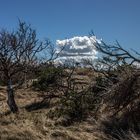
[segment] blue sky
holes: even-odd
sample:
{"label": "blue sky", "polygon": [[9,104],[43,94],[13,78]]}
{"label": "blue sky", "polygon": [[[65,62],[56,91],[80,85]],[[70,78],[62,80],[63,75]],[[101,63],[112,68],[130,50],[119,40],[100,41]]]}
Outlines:
{"label": "blue sky", "polygon": [[5,28],[12,29],[16,27],[19,18],[29,23],[31,23],[34,28],[37,29],[38,37],[41,38],[50,38],[54,42],[58,39],[70,38],[74,36],[82,36],[87,35],[92,29],[98,38],[103,38],[104,42],[113,43],[117,40],[121,43],[120,44],[126,48],[133,48],[140,51],[140,0],[0,0],[0,28],[4,27]]}

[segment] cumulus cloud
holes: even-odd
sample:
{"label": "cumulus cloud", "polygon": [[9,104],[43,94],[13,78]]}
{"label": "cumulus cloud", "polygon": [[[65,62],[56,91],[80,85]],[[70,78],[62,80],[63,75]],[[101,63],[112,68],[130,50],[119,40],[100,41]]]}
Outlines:
{"label": "cumulus cloud", "polygon": [[79,62],[83,59],[95,59],[97,55],[97,52],[95,47],[95,43],[99,43],[102,42],[95,37],[97,36],[90,36],[92,37],[84,36],[78,36],[68,39],[60,40],[56,40],[57,50],[58,52],[64,47],[63,51],[60,53],[60,57],[56,60],[60,62],[62,62],[69,59],[72,59]]}

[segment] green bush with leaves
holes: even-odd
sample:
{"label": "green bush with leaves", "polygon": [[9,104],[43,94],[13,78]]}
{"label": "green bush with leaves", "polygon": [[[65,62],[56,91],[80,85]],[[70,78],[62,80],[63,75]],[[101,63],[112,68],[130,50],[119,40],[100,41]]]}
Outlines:
{"label": "green bush with leaves", "polygon": [[71,91],[71,92],[67,94],[68,95],[62,97],[58,106],[55,110],[51,110],[48,115],[49,117],[54,118],[63,118],[68,119],[66,125],[68,125],[75,121],[79,121],[83,120],[88,117],[91,113],[95,113],[99,105],[100,101],[96,98],[95,94],[89,91],[85,91],[80,93],[74,92]]}
{"label": "green bush with leaves", "polygon": [[56,86],[60,81],[62,76],[63,70],[62,68],[48,67],[50,68],[47,68],[40,72],[38,77],[37,81],[33,82],[33,86],[34,88],[39,90],[42,91],[47,91],[48,87],[52,86]]}

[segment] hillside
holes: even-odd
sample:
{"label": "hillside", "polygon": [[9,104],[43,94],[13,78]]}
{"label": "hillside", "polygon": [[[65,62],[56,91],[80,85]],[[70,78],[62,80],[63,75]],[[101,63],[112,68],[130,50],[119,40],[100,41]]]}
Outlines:
{"label": "hillside", "polygon": [[[108,106],[111,104],[108,100],[110,97],[105,96],[99,103],[98,109],[96,113],[93,109],[85,111],[84,105],[86,102],[82,101],[82,116],[80,115],[79,108],[73,108],[72,113],[78,112],[78,120],[74,118],[68,114],[70,110],[64,110],[68,112],[63,112],[63,108],[66,107],[64,103],[61,109],[61,99],[53,98],[49,101],[50,100],[44,100],[45,97],[48,97],[50,90],[45,92],[41,92],[37,90],[34,90],[32,86],[25,88],[21,88],[16,91],[15,98],[17,104],[20,110],[16,113],[11,113],[6,102],[6,88],[3,86],[1,86],[0,91],[0,118],[0,139],[3,140],[65,140],[125,140],[139,140],[139,130],[133,132],[133,130],[127,129],[128,122],[130,123],[131,127],[139,124],[139,115],[138,110],[133,107],[133,109],[128,111],[128,106],[130,109],[132,101],[128,105],[115,116],[111,116],[116,111]],[[78,92],[74,94],[78,94],[89,86],[93,86],[95,91],[94,92],[99,90],[101,92],[96,85],[96,79],[99,75],[91,70],[87,69],[76,69],[73,74],[71,78],[72,84],[76,86],[75,92]],[[120,91],[116,94],[120,94],[120,97],[115,94],[117,101],[120,101],[123,106],[122,98],[125,102],[125,97],[122,93],[126,93],[128,87],[131,92],[131,88],[138,93],[140,88],[139,83],[140,82],[139,77],[133,79],[132,75],[127,76],[130,78],[123,78],[126,76],[125,74],[121,74],[122,81],[111,88],[114,93],[118,90]],[[139,104],[139,98],[133,101],[136,105],[134,106],[137,107],[137,101]],[[59,95],[63,89],[59,89],[60,93],[54,94],[55,95]],[[89,97],[87,103],[91,103]],[[133,118],[137,119],[135,123],[134,122]],[[130,81],[131,87],[130,89],[129,81]],[[98,97],[98,93],[94,98]],[[130,98],[132,95],[129,92]],[[92,103],[90,106],[94,103],[92,99]],[[135,83],[131,83],[132,80]],[[78,99],[80,101],[80,95]],[[98,106],[98,103],[94,104]],[[114,105],[119,102],[114,103]],[[133,116],[131,115],[133,112]],[[57,87],[54,88],[57,89]],[[110,93],[107,94],[110,95]],[[70,106],[73,107],[73,105]]]}

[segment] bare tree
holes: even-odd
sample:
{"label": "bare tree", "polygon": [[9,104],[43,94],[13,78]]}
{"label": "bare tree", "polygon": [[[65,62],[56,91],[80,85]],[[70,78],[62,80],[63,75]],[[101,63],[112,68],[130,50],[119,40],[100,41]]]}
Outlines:
{"label": "bare tree", "polygon": [[3,29],[0,33],[0,70],[3,74],[7,85],[7,94],[8,98],[7,103],[12,113],[13,112],[14,113],[18,111],[18,108],[15,101],[14,96],[14,90],[12,84],[13,86],[13,79],[15,75],[21,72],[26,72],[27,74],[27,67],[33,65],[36,59],[42,57],[38,54],[41,52],[45,49],[50,45],[50,41],[47,40],[44,42],[39,41],[36,37],[36,31],[29,25],[24,22],[19,21],[19,26],[16,31],[11,32],[4,30]]}
{"label": "bare tree", "polygon": [[[109,104],[113,108],[115,108],[115,114],[124,109],[129,110],[133,110],[139,106],[140,100],[139,88],[140,69],[140,53],[132,49],[132,51],[131,52],[125,49],[116,41],[116,45],[109,45],[102,41],[101,42],[97,42],[93,44],[96,48],[99,53],[98,58],[98,59],[93,61],[87,60],[84,61],[86,64],[91,66],[96,72],[101,73],[102,77],[98,79],[99,83],[97,83],[97,85],[101,90],[102,88],[101,92],[104,94],[101,94],[105,102]],[[127,108],[129,105],[129,109]]]}
{"label": "bare tree", "polygon": [[[97,42],[95,45],[96,49],[101,53],[102,53],[102,63],[107,64],[107,62],[109,66],[109,62],[111,64],[113,64],[113,66],[118,66],[122,64],[126,64],[131,65],[138,63],[140,63],[140,53],[139,53],[136,51],[132,49],[132,52],[130,52],[123,48],[118,42],[119,41],[116,41],[116,45],[108,45],[104,42],[103,41],[100,43]],[[136,54],[131,53],[133,52]]]}
{"label": "bare tree", "polygon": [[[137,67],[135,66],[140,65],[140,53],[132,49],[129,51],[125,49],[116,41],[116,44],[114,45],[109,45],[107,44],[103,41],[95,41],[97,42],[93,42],[94,47],[95,47],[98,52],[98,58],[94,60],[88,60],[90,59],[83,60],[84,65],[87,65],[94,69],[95,72],[102,73],[106,78],[107,76],[108,80],[114,76],[114,80],[116,78],[113,71],[119,68],[123,68],[122,66],[126,65],[132,67]],[[90,36],[94,36],[94,34],[95,33],[91,32]],[[92,38],[91,41],[92,43]]]}

